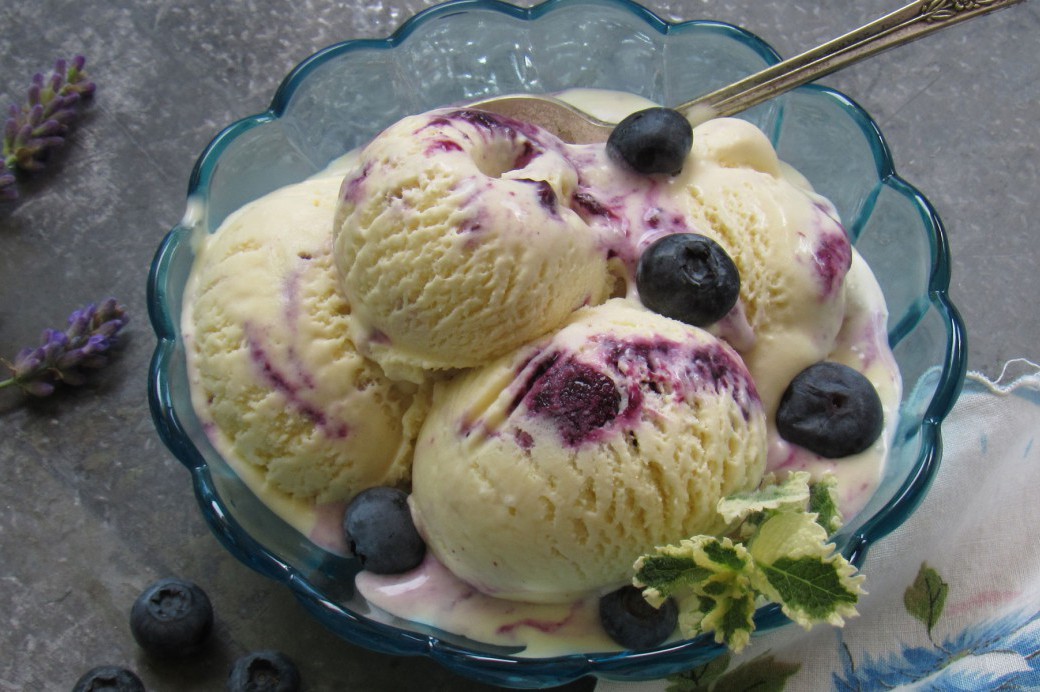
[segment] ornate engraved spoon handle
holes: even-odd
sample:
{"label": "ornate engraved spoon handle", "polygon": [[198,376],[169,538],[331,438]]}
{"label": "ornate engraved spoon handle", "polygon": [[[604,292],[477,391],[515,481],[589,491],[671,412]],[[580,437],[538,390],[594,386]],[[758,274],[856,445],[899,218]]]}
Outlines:
{"label": "ornate engraved spoon handle", "polygon": [[727,116],[740,112],[790,89],[817,79],[888,48],[904,44],[944,27],[999,9],[1013,5],[1024,0],[917,0],[862,27],[716,91],[698,98],[677,108],[697,123],[707,116]]}

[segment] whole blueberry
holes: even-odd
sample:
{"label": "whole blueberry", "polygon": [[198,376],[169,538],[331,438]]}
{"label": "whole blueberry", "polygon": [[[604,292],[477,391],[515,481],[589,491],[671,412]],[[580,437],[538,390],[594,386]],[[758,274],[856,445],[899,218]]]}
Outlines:
{"label": "whole blueberry", "polygon": [[668,317],[699,327],[709,326],[725,316],[735,305],[740,293],[740,278],[738,269],[730,256],[717,242],[705,236],[693,233],[678,233],[661,237],[644,250],[638,263],[636,279],[640,300],[648,309]]}
{"label": "whole blueberry", "polygon": [[420,564],[425,554],[426,547],[413,522],[407,502],[407,495],[399,489],[388,487],[374,487],[361,492],[348,505],[344,516],[343,527],[347,544],[366,570],[380,574],[399,574],[412,569]]}
{"label": "whole blueberry", "polygon": [[599,604],[599,612],[602,625],[609,636],[616,642],[627,649],[640,650],[651,648],[663,643],[674,631],[678,622],[678,607],[674,600],[669,598],[658,608],[653,607],[642,595],[641,590],[631,585],[627,585],[601,597]]}
{"label": "whole blueberry", "polygon": [[879,436],[883,428],[883,412],[880,397],[872,384],[864,375],[850,367],[836,362],[821,361],[810,366],[794,377],[781,397],[776,416],[777,431],[786,440],[827,458],[845,457],[866,450]]}
{"label": "whole blueberry", "polygon": [[74,685],[72,692],[145,692],[145,687],[142,681],[134,672],[122,667],[110,665],[102,665],[91,669],[81,676]]}
{"label": "whole blueberry", "polygon": [[692,145],[692,125],[682,114],[672,109],[654,107],[633,113],[617,124],[609,136],[606,146],[607,153],[616,162],[642,174],[679,174]]}
{"label": "whole blueberry", "polygon": [[298,669],[290,658],[278,651],[264,650],[249,653],[238,658],[231,667],[227,681],[227,692],[296,692],[300,689],[301,681]]}
{"label": "whole blueberry", "polygon": [[139,645],[149,653],[161,657],[181,657],[193,654],[200,650],[212,631],[213,621],[213,609],[205,592],[197,585],[189,581],[172,578],[165,578],[157,581],[144,590],[133,604],[130,615],[131,632]]}
{"label": "whole blueberry", "polygon": [[679,111],[668,108],[648,108],[633,112],[630,116],[617,124],[606,141],[606,153],[610,158],[636,172],[644,174],[665,173],[672,175],[679,173],[694,142],[694,128]]}

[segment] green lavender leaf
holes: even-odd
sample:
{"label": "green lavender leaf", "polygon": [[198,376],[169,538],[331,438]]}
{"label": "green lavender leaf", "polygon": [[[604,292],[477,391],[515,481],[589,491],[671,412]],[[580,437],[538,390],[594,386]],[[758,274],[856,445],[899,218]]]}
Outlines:
{"label": "green lavender leaf", "polygon": [[928,636],[931,638],[933,628],[938,621],[942,614],[949,589],[948,585],[933,568],[922,562],[914,582],[904,593],[904,605],[909,614],[926,625]]}
{"label": "green lavender leaf", "polygon": [[817,522],[826,530],[828,534],[832,534],[839,530],[843,524],[843,518],[838,505],[837,488],[837,478],[833,473],[827,473],[819,480],[809,485],[809,511],[817,514]]}

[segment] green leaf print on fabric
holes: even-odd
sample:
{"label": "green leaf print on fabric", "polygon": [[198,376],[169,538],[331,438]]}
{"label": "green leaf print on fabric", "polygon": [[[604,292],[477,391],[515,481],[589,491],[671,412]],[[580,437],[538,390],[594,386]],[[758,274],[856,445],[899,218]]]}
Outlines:
{"label": "green leaf print on fabric", "polygon": [[908,587],[904,593],[904,604],[908,613],[926,626],[929,639],[932,639],[932,630],[942,614],[949,589],[949,585],[943,581],[937,572],[923,561],[912,585]]}
{"label": "green leaf print on fabric", "polygon": [[681,674],[670,677],[667,692],[723,692],[729,690],[753,690],[757,692],[783,692],[788,680],[800,670],[800,664],[780,661],[767,653],[726,672],[730,662],[730,655],[724,654],[701,666]]}

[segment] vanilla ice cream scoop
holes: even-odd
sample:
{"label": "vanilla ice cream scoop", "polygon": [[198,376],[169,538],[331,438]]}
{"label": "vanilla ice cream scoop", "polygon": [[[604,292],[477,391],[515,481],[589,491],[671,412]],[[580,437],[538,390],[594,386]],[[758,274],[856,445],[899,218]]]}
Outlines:
{"label": "vanilla ice cream scoop", "polygon": [[345,177],[335,225],[335,258],[343,289],[353,309],[352,336],[362,353],[374,359],[390,377],[420,382],[426,372],[479,366],[557,327],[579,306],[603,302],[611,289],[606,252],[594,231],[568,206],[579,174],[564,154],[564,144],[539,129],[496,116],[469,110],[442,110],[403,119],[375,138],[361,153],[355,170]]}
{"label": "vanilla ice cream scoop", "polygon": [[561,330],[493,363],[436,386],[431,410],[416,442],[411,503],[414,516],[433,553],[451,571],[486,594],[523,601],[560,602],[627,582],[634,559],[649,548],[686,536],[719,531],[716,503],[724,496],[757,486],[766,462],[766,420],[750,375],[735,350],[705,331],[650,312],[631,300],[615,299],[596,307],[579,309]]}
{"label": "vanilla ice cream scoop", "polygon": [[213,235],[202,238],[186,289],[182,324],[194,407],[213,444],[254,490],[281,510],[345,501],[364,488],[401,482],[410,474],[412,443],[425,410],[425,399],[420,386],[389,381],[375,364],[360,356],[349,338],[350,307],[339,292],[331,254],[331,229],[340,179],[331,177],[284,187],[236,211]]}

